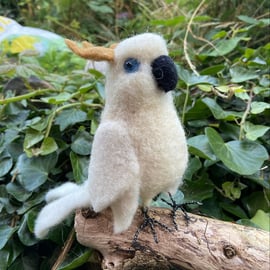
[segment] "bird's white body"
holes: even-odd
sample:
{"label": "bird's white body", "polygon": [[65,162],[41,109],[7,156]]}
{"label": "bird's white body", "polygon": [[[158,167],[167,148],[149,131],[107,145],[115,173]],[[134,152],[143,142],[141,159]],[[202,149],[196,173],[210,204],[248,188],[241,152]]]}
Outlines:
{"label": "bird's white body", "polygon": [[[48,205],[43,208],[36,222],[35,231],[36,237],[44,237],[49,228],[59,223],[74,209],[82,207],[92,207],[94,211],[99,212],[109,207],[113,212],[115,234],[129,228],[136,211],[140,198],[144,206],[148,206],[153,198],[161,192],[169,192],[174,193],[182,182],[182,178],[187,164],[188,158],[185,135],[174,106],[171,92],[165,93],[158,88],[151,71],[151,62],[159,56],[168,54],[165,41],[159,35],[146,33],[122,41],[115,49],[114,61],[108,63],[105,88],[106,92],[106,104],[102,114],[101,121],[94,138],[88,174],[88,178],[81,187],[70,182],[50,191],[46,198]],[[136,58],[140,63],[138,71],[127,74],[123,69],[123,63],[129,57]]]}

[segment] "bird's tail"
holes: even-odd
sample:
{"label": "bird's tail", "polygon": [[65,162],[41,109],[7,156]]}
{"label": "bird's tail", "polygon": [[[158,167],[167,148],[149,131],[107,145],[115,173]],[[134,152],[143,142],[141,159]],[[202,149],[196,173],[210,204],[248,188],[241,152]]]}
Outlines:
{"label": "bird's tail", "polygon": [[47,234],[50,228],[60,223],[70,214],[76,209],[84,207],[90,207],[91,205],[90,197],[88,191],[88,189],[83,186],[85,185],[79,186],[74,184],[68,183],[70,184],[65,184],[49,192],[46,197],[47,202],[49,202],[41,211],[36,219],[34,232],[37,238],[44,238]]}

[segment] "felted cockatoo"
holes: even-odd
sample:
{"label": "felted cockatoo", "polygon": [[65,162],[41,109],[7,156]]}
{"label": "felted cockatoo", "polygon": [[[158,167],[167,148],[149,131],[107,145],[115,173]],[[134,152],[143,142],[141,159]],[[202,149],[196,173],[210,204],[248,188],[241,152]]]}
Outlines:
{"label": "felted cockatoo", "polygon": [[171,92],[176,86],[178,77],[176,68],[173,61],[168,55],[166,43],[161,36],[151,33],[144,33],[124,40],[115,46],[108,48],[96,47],[85,41],[82,47],[77,46],[73,41],[67,40],[66,43],[73,52],[82,57],[96,61],[107,61],[105,92],[106,100],[100,123],[94,137],[88,173],[88,178],[81,186],[74,183],[66,183],[48,192],[46,196],[47,205],[40,211],[35,224],[35,235],[39,238],[45,237],[49,229],[62,221],[77,208],[90,207],[96,212],[100,212],[110,206],[113,214],[114,232],[119,233],[127,229],[132,221],[139,204],[139,199],[144,207],[149,206],[153,198],[164,191],[174,194],[181,183],[188,159],[187,145],[185,135],[174,106]]}

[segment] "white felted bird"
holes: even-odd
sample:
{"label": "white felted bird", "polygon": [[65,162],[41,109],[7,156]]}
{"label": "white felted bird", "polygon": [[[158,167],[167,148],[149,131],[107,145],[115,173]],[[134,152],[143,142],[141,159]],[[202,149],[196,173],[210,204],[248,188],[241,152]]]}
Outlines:
{"label": "white felted bird", "polygon": [[151,33],[145,33],[124,40],[115,46],[108,48],[96,47],[85,41],[82,47],[78,47],[73,41],[67,40],[66,42],[70,49],[81,57],[97,61],[107,61],[107,66],[105,90],[106,100],[100,123],[94,138],[87,180],[81,185],[67,183],[48,192],[46,196],[47,204],[38,215],[35,225],[35,235],[39,238],[45,237],[49,229],[62,221],[77,208],[91,207],[96,213],[110,207],[113,213],[114,232],[119,233],[127,229],[132,221],[139,204],[139,198],[145,208],[149,206],[153,198],[164,191],[174,194],[181,183],[188,159],[187,147],[185,135],[174,106],[171,91],[177,86],[177,72],[174,64],[168,53],[165,41],[161,36]]}

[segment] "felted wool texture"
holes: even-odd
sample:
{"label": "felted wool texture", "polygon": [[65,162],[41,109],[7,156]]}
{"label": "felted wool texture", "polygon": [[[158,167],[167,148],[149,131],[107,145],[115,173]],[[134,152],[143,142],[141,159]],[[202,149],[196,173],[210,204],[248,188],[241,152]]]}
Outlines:
{"label": "felted wool texture", "polygon": [[[108,62],[106,74],[105,92],[106,98],[100,125],[96,132],[93,143],[88,178],[82,186],[74,186],[69,183],[50,191],[47,196],[48,204],[41,212],[37,218],[35,231],[36,237],[44,237],[49,228],[59,223],[76,208],[85,207],[91,207],[97,212],[109,207],[113,210],[114,232],[119,233],[129,227],[133,219],[140,197],[143,206],[149,206],[153,198],[160,193],[165,192],[175,193],[177,189],[182,183],[182,177],[186,168],[188,159],[187,147],[185,135],[174,106],[171,92],[166,93],[159,88],[153,75],[151,65],[155,59],[162,55],[169,55],[163,38],[157,34],[145,33],[127,39],[119,43],[115,49],[113,61]],[[139,63],[138,71],[131,73],[127,73],[124,68],[124,62],[129,58],[135,58]]]}

